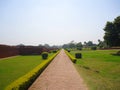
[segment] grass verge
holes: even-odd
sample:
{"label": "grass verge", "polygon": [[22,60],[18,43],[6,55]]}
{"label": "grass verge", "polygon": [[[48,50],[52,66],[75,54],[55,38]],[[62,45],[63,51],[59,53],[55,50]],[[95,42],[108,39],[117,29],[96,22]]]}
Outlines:
{"label": "grass verge", "polygon": [[[7,58],[4,58],[0,60],[0,90],[4,90],[6,86],[10,84],[10,83],[14,81],[20,77],[24,75],[34,68],[42,62],[43,62],[42,57],[39,55],[34,55],[30,56],[19,56]],[[54,55],[52,54],[52,53],[48,55],[50,56]]]}
{"label": "grass verge", "polygon": [[91,51],[93,50],[86,51],[82,50],[84,51],[71,51],[72,56],[73,55],[77,52],[81,52],[83,56],[83,58],[81,59],[77,59],[77,61],[75,65],[76,68],[80,74],[84,79],[88,86],[89,86],[90,90],[119,90],[120,88],[120,56],[115,56],[110,53],[114,53],[118,51],[119,50],[101,50]]}
{"label": "grass verge", "polygon": [[57,52],[57,53],[53,55],[46,60],[45,60],[40,64],[32,70],[23,76],[19,78],[6,87],[5,90],[24,90],[28,89],[28,88],[34,81],[39,75],[47,66],[54,58],[59,52]]}

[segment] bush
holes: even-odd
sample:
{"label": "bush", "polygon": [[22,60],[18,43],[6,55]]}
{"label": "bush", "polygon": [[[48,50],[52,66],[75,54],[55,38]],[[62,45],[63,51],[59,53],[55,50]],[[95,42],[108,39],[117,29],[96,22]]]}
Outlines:
{"label": "bush", "polygon": [[43,52],[42,54],[42,58],[45,59],[49,58],[48,57],[48,52]]}
{"label": "bush", "polygon": [[73,56],[67,51],[64,52],[69,56],[69,57],[73,63],[76,63],[77,59]]}
{"label": "bush", "polygon": [[54,50],[51,52],[55,53],[58,51]]}
{"label": "bush", "polygon": [[80,53],[75,53],[75,58],[82,58],[82,54]]}
{"label": "bush", "polygon": [[69,52],[70,52],[70,50],[66,50]]}
{"label": "bush", "polygon": [[98,47],[95,46],[91,47],[91,50],[96,50],[97,48]]}
{"label": "bush", "polygon": [[48,65],[54,58],[59,52],[57,52],[57,53],[50,57],[46,60],[44,61],[39,65],[29,72],[23,76],[13,82],[4,89],[6,90],[27,90],[29,87],[35,80],[40,74]]}
{"label": "bush", "polygon": [[82,50],[82,47],[77,47],[77,50]]}
{"label": "bush", "polygon": [[69,52],[70,52],[70,49],[64,49]]}

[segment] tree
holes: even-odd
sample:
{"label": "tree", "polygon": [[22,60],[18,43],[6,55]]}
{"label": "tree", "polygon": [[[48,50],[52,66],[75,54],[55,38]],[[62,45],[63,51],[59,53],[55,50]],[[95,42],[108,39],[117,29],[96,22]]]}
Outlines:
{"label": "tree", "polygon": [[93,42],[92,41],[88,41],[87,46],[93,46]]}
{"label": "tree", "polygon": [[74,43],[69,43],[69,48],[75,48],[76,47]]}
{"label": "tree", "polygon": [[98,46],[101,50],[101,48],[105,48],[106,46],[105,42],[100,40],[99,38],[98,41]]}
{"label": "tree", "polygon": [[72,40],[69,44],[68,42],[69,48],[76,48],[76,46],[74,40]]}
{"label": "tree", "polygon": [[83,45],[85,48],[90,48],[94,46],[98,46],[95,44],[91,41],[86,42],[86,40]]}
{"label": "tree", "polygon": [[79,50],[83,50],[82,49],[83,46],[81,42],[80,42],[76,44],[76,48]]}
{"label": "tree", "polygon": [[63,48],[65,49],[70,47],[69,46],[68,44],[64,44],[62,47]]}
{"label": "tree", "polygon": [[44,44],[44,47],[49,48],[50,48],[49,44]]}
{"label": "tree", "polygon": [[118,18],[115,18],[113,22],[107,22],[105,27],[104,30],[105,31],[104,40],[107,45],[111,47],[114,46],[120,46],[120,16],[116,17]]}

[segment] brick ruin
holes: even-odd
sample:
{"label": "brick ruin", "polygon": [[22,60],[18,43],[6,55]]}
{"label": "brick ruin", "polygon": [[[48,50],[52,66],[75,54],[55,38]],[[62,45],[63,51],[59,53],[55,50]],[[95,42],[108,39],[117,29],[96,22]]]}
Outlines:
{"label": "brick ruin", "polygon": [[14,46],[4,45],[0,45],[0,58],[11,57],[9,56],[23,55],[39,55],[43,52],[51,52],[49,51],[56,49],[54,48],[47,48],[43,46]]}

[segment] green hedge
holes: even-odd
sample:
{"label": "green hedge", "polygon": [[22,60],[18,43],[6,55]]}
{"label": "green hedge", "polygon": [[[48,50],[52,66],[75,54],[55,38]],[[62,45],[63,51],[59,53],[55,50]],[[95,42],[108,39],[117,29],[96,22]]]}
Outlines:
{"label": "green hedge", "polygon": [[50,57],[46,60],[44,61],[39,65],[29,72],[23,76],[13,82],[4,89],[6,90],[27,90],[29,87],[35,80],[40,74],[48,65],[55,57],[59,52],[59,50],[57,53]]}
{"label": "green hedge", "polygon": [[76,63],[77,59],[73,56],[67,51],[65,49],[65,52],[69,57],[72,61],[74,63]]}
{"label": "green hedge", "polygon": [[43,52],[42,54],[42,58],[45,59],[49,58],[48,57],[48,52]]}
{"label": "green hedge", "polygon": [[55,53],[58,51],[56,50],[51,51],[54,53]]}
{"label": "green hedge", "polygon": [[75,58],[78,58],[76,59],[81,58],[82,58],[82,54],[80,53],[75,53]]}

